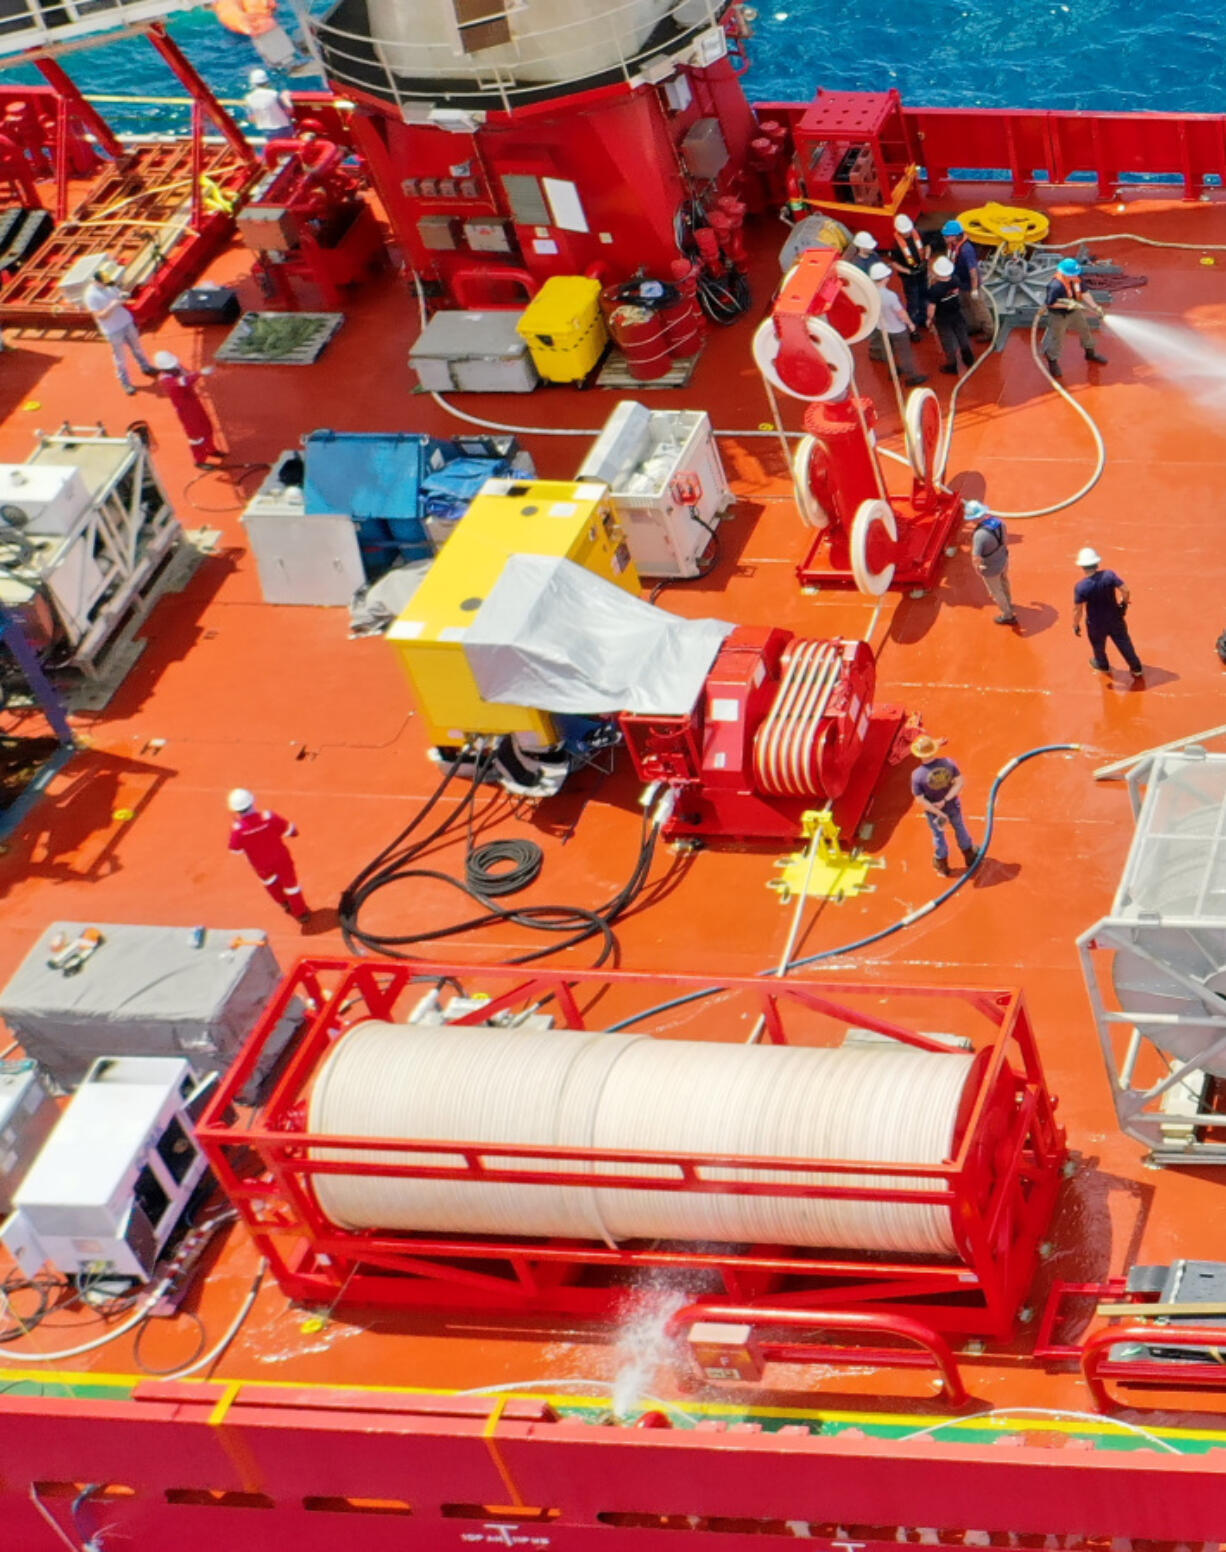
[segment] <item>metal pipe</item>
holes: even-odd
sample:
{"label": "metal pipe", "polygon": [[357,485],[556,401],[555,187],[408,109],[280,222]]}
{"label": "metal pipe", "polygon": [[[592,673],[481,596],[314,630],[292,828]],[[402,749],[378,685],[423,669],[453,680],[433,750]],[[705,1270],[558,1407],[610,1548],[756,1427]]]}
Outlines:
{"label": "metal pipe", "polygon": [[[728,1306],[698,1302],[679,1310],[668,1323],[668,1333],[675,1336],[690,1324],[701,1321],[769,1327],[802,1327],[814,1331],[879,1332],[913,1342],[928,1353],[940,1375],[944,1399],[952,1407],[963,1406],[969,1399],[956,1358],[944,1338],[934,1330],[907,1316],[893,1314],[747,1306]],[[863,1360],[854,1346],[845,1361],[855,1363]],[[824,1351],[823,1362],[838,1362],[838,1357]],[[878,1348],[874,1356],[880,1361],[887,1361]]]}
{"label": "metal pipe", "polygon": [[[1082,1376],[1098,1410],[1109,1413],[1116,1406],[1108,1391],[1101,1372],[1108,1361],[1111,1348],[1125,1344],[1170,1347],[1201,1347],[1220,1353],[1223,1343],[1221,1327],[1197,1327],[1165,1323],[1159,1326],[1107,1326],[1086,1339],[1081,1355]],[[1166,1383],[1172,1388],[1185,1388],[1189,1377],[1194,1376],[1198,1383],[1195,1388],[1226,1388],[1226,1368],[1217,1363],[1199,1365],[1150,1359],[1121,1365],[1132,1376],[1149,1384]]]}
{"label": "metal pipe", "polygon": [[1220,725],[1206,731],[1145,749],[1133,755],[1097,768],[1093,772],[1094,780],[1105,780],[1124,775],[1141,761],[1161,753],[1182,750],[1216,737],[1226,735],[1226,725]]}

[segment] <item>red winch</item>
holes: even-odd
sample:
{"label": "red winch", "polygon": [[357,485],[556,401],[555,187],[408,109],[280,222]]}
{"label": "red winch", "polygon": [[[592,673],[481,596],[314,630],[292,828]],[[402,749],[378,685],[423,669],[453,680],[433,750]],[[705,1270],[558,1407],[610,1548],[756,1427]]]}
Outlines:
{"label": "red winch", "polygon": [[622,713],[618,721],[637,772],[645,781],[663,781],[678,789],[678,803],[664,830],[665,838],[704,837],[773,840],[796,838],[804,811],[830,804],[842,833],[850,836],[863,818],[882,770],[899,744],[907,714],[898,706],[873,707],[876,662],[864,641],[804,639],[782,629],[738,627],[725,641],[706,680],[701,697],[688,715],[668,716]]}
{"label": "red winch", "polygon": [[930,587],[946,547],[962,520],[962,498],[941,485],[939,475],[942,423],[939,401],[930,389],[915,389],[907,400],[904,417],[907,454],[913,479],[908,495],[890,493],[873,433],[877,415],[871,400],[856,394],[851,344],[867,337],[878,324],[879,302],[876,288],[864,273],[827,248],[806,251],[785,280],[771,317],[758,328],[754,342],[755,361],[770,387],[807,402],[804,437],[797,448],[792,469],[797,506],[804,520],[818,532],[796,572],[806,587],[829,581],[854,582],[866,595],[880,595],[891,587]]}
{"label": "red winch", "polygon": [[289,280],[296,275],[318,285],[329,308],[340,306],[339,287],[356,282],[381,264],[384,248],[378,224],[362,193],[360,177],[345,168],[346,148],[327,140],[306,135],[298,139],[270,142],[263,157],[268,169],[238,218],[239,231],[247,245],[258,254],[256,270],[266,286],[289,308],[296,304]]}

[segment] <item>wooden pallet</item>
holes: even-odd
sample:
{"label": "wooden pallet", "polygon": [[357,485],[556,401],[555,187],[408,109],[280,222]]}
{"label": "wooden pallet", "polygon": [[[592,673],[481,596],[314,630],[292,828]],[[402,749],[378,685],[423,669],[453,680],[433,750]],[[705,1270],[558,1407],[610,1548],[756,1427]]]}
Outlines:
{"label": "wooden pallet", "polygon": [[690,358],[674,359],[668,372],[660,378],[648,381],[639,380],[631,372],[622,353],[614,350],[607,357],[596,379],[596,386],[602,388],[645,390],[684,387],[690,380],[699,359],[697,355]]}
{"label": "wooden pallet", "polygon": [[[315,362],[344,322],[344,314],[339,312],[306,313],[248,312],[241,317],[216,353],[216,360],[228,364],[310,365]],[[254,354],[242,348],[254,321],[268,318],[293,318],[316,326],[310,338],[294,349],[283,354]]]}

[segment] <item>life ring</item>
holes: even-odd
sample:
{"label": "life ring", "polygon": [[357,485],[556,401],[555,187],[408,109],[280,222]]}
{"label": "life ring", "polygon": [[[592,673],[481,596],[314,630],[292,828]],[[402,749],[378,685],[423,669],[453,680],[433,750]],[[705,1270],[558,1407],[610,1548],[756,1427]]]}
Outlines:
{"label": "life ring", "polygon": [[855,307],[862,313],[860,325],[851,335],[842,335],[852,345],[869,337],[878,325],[880,317],[880,296],[877,286],[860,267],[845,260],[839,260],[836,265],[836,271],[842,290]]}
{"label": "life ring", "polygon": [[767,318],[755,330],[752,347],[755,363],[762,374],[777,390],[791,397],[809,402],[834,400],[842,396],[850,385],[854,364],[849,343],[823,319],[815,318],[807,320],[806,331],[816,353],[821,357],[830,375],[830,385],[821,394],[802,394],[790,387],[779,374],[775,364],[779,350],[779,342],[772,319]]}
{"label": "life ring", "polygon": [[806,435],[801,440],[792,459],[792,470],[797,507],[801,517],[806,525],[817,530],[822,530],[829,526],[830,517],[821,504],[811,485],[812,460],[819,450],[818,439],[811,435]]}
{"label": "life ring", "polygon": [[937,395],[930,388],[917,388],[908,396],[904,413],[904,432],[907,457],[915,477],[927,487],[933,484],[942,428],[941,408]]}
{"label": "life ring", "polygon": [[[872,499],[861,502],[853,521],[850,537],[851,568],[857,585],[861,592],[873,597],[880,597],[888,590],[894,578],[896,567],[897,525],[892,507],[884,499]],[[883,551],[889,554],[889,559],[884,558]]]}
{"label": "life ring", "polygon": [[1044,241],[1050,232],[1050,220],[1044,213],[1020,207],[1008,207],[991,201],[984,206],[960,213],[957,218],[971,242],[1002,248],[1009,252],[1020,253],[1027,247]]}

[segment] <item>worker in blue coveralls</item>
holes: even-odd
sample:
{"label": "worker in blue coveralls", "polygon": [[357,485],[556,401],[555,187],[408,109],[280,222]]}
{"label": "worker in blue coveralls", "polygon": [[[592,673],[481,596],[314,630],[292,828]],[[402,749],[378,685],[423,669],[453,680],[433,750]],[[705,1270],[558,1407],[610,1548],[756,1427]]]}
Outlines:
{"label": "worker in blue coveralls", "polygon": [[947,255],[953,263],[959,291],[959,298],[968,331],[990,341],[994,333],[993,320],[982,292],[981,275],[977,253],[959,220],[950,220],[943,224],[942,233]]}
{"label": "worker in blue coveralls", "polygon": [[951,828],[968,870],[974,866],[979,854],[964,822],[960,800],[964,779],[958,767],[951,759],[939,756],[940,744],[933,736],[921,735],[911,744],[911,753],[921,762],[911,774],[911,789],[925,815],[932,833],[934,846],[933,867],[942,876],[949,876],[948,843],[945,832],[946,824]]}
{"label": "worker in blue coveralls", "polygon": [[1087,313],[1091,311],[1103,318],[1103,310],[1085,290],[1081,279],[1082,266],[1076,259],[1066,258],[1060,262],[1047,288],[1045,299],[1046,330],[1043,345],[1046,364],[1052,377],[1058,379],[1062,376],[1059,360],[1067,330],[1071,328],[1078,336],[1082,344],[1087,362],[1105,365],[1108,359],[1097,352]]}
{"label": "worker in blue coveralls", "polygon": [[1105,651],[1107,640],[1112,641],[1124,659],[1134,679],[1140,679],[1145,672],[1132,641],[1124,618],[1130,602],[1130,593],[1123,580],[1112,570],[1102,568],[1101,556],[1091,547],[1084,547],[1077,553],[1076,564],[1083,569],[1084,577],[1075,585],[1073,627],[1075,635],[1080,636],[1083,622],[1092,651],[1091,665],[1097,672],[1108,672],[1110,668]]}

